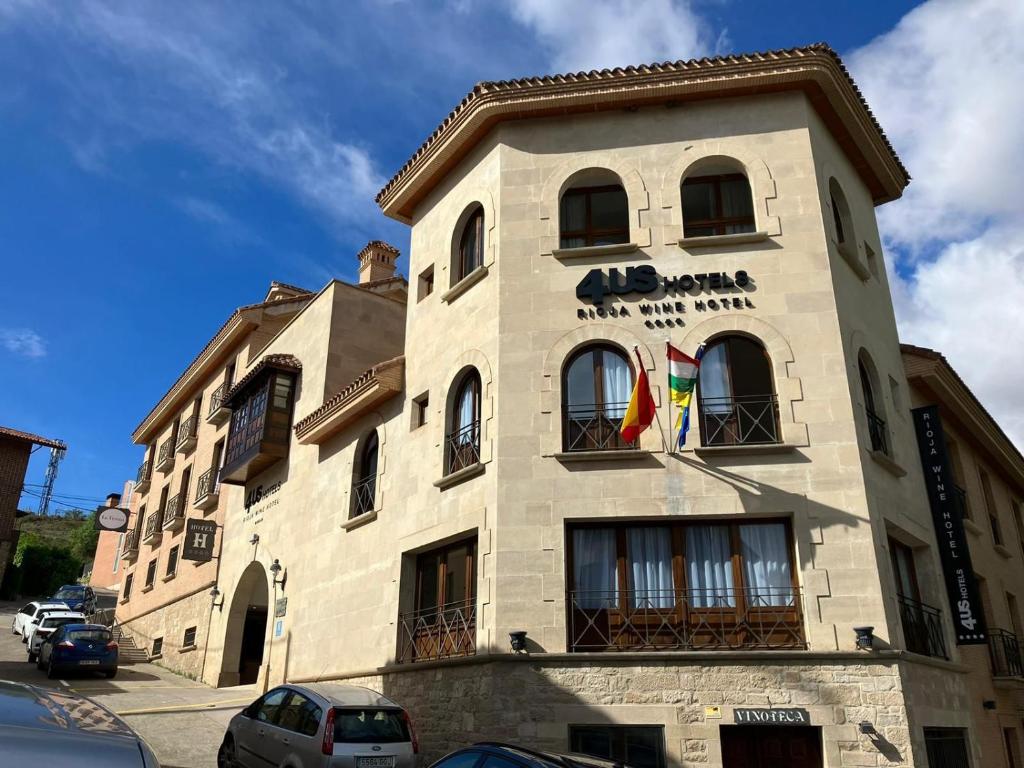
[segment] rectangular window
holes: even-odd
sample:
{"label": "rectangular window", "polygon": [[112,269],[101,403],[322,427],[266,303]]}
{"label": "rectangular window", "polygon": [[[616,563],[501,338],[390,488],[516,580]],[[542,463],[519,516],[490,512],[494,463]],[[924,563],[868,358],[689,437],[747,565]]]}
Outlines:
{"label": "rectangular window", "polygon": [[123,551],[123,546],[125,537],[125,533],[118,533],[118,541],[115,552],[115,556],[113,564],[112,571],[114,573],[118,572],[119,564]]}
{"label": "rectangular window", "polygon": [[183,647],[190,647],[195,646],[196,638],[197,628],[194,626],[185,630],[183,638]]}
{"label": "rectangular window", "polygon": [[132,573],[126,576],[122,590],[122,601],[126,601],[130,599],[133,583],[134,574]]}
{"label": "rectangular window", "polygon": [[429,392],[424,392],[413,399],[412,406],[413,407],[411,429],[417,429],[427,423],[429,400]]}
{"label": "rectangular window", "polygon": [[661,648],[804,647],[789,521],[772,520],[753,523],[694,523],[572,526],[568,531],[568,570],[570,582],[570,647],[575,651],[621,648]]}
{"label": "rectangular window", "polygon": [[889,543],[891,560],[897,587],[897,594],[916,601],[920,601],[920,596],[914,564],[913,550],[908,546],[890,538]]}
{"label": "rectangular window", "polygon": [[434,287],[434,266],[432,265],[419,274],[418,285],[417,301],[421,301],[433,293]]}
{"label": "rectangular window", "polygon": [[1015,635],[1019,642],[1024,642],[1024,635],[1022,631],[1021,615],[1019,609],[1017,598],[1014,594],[1007,592],[1006,597],[1007,606],[1010,619],[1010,627]]}
{"label": "rectangular window", "polygon": [[966,729],[952,728],[925,727],[924,732],[928,764],[932,768],[971,768],[967,738]]}
{"label": "rectangular window", "polygon": [[179,550],[179,546],[176,545],[169,550],[166,572],[166,577],[171,577],[175,575],[178,561]]}
{"label": "rectangular window", "polygon": [[979,469],[979,475],[981,482],[986,510],[988,515],[993,541],[995,545],[1002,545],[1003,541],[1001,529],[998,517],[998,511],[995,502],[990,479],[985,471]]}
{"label": "rectangular window", "polygon": [[162,654],[162,650],[163,638],[159,637],[153,640],[152,648],[151,653],[151,657],[157,657]]}
{"label": "rectangular window", "polygon": [[570,752],[606,759],[637,768],[665,768],[664,726],[616,726],[594,725],[569,725]]}
{"label": "rectangular window", "polygon": [[157,567],[157,560],[155,558],[148,563],[145,585],[147,587],[152,587],[154,584]]}

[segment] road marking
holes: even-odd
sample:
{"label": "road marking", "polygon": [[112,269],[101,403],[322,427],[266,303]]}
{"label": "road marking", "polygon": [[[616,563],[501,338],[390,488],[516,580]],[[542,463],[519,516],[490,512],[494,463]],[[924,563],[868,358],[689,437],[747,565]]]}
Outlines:
{"label": "road marking", "polygon": [[186,691],[197,690],[211,690],[204,686],[161,685],[148,685],[143,683],[135,685],[126,685],[110,684],[115,687],[77,687],[73,689],[78,692],[98,692],[117,693],[165,689],[173,689]]}
{"label": "road marking", "polygon": [[181,704],[170,706],[117,711],[114,713],[120,716],[148,714],[175,711],[185,711],[217,708],[226,704],[239,704],[253,701],[249,696],[243,699],[223,700],[198,704]]}
{"label": "road marking", "polygon": [[60,681],[59,679],[59,683],[65,687],[70,689],[70,686],[66,680],[61,679]]}

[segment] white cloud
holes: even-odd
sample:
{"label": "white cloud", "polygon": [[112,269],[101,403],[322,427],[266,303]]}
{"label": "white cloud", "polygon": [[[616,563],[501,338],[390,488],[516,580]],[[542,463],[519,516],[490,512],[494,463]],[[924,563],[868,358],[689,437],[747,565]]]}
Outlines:
{"label": "white cloud", "polygon": [[598,69],[659,61],[685,59],[706,54],[714,45],[703,22],[694,14],[686,0],[560,0],[508,0],[513,17],[533,30],[549,53],[551,66],[558,72]]}
{"label": "white cloud", "polygon": [[1024,409],[1019,396],[1024,350],[1018,340],[1024,337],[1024,204],[1024,119],[1024,4],[1016,0],[979,0],[969,3],[933,0],[909,12],[894,29],[845,58],[870,104],[914,178],[903,198],[878,210],[880,227],[896,269],[890,277],[902,340],[933,348],[943,353],[1019,447],[1024,445]]}
{"label": "white cloud", "polygon": [[22,328],[5,328],[0,330],[0,345],[11,353],[34,359],[44,357],[47,353],[45,340],[38,334],[30,329]]}

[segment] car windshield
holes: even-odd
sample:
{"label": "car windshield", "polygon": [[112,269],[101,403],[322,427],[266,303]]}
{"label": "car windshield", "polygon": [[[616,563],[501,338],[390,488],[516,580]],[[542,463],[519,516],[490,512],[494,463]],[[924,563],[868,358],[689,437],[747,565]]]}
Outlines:
{"label": "car windshield", "polygon": [[410,740],[407,726],[402,713],[395,710],[335,708],[335,742],[348,743],[387,743],[406,742]]}
{"label": "car windshield", "polygon": [[78,598],[84,596],[85,592],[84,587],[62,587],[54,596],[59,599]]}
{"label": "car windshield", "polygon": [[81,617],[46,617],[40,624],[40,629],[53,629],[64,625],[81,621]]}
{"label": "car windshield", "polygon": [[111,636],[109,631],[101,629],[83,629],[81,630],[72,630],[67,633],[68,639],[75,641],[91,641],[106,642],[110,640]]}

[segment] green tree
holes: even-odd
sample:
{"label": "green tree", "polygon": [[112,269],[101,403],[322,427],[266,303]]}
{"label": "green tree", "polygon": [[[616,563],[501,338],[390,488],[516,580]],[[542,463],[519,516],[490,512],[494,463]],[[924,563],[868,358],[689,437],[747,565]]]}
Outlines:
{"label": "green tree", "polygon": [[82,562],[86,562],[94,557],[98,541],[98,532],[95,527],[98,511],[93,511],[71,534],[69,538],[69,547],[71,554]]}

